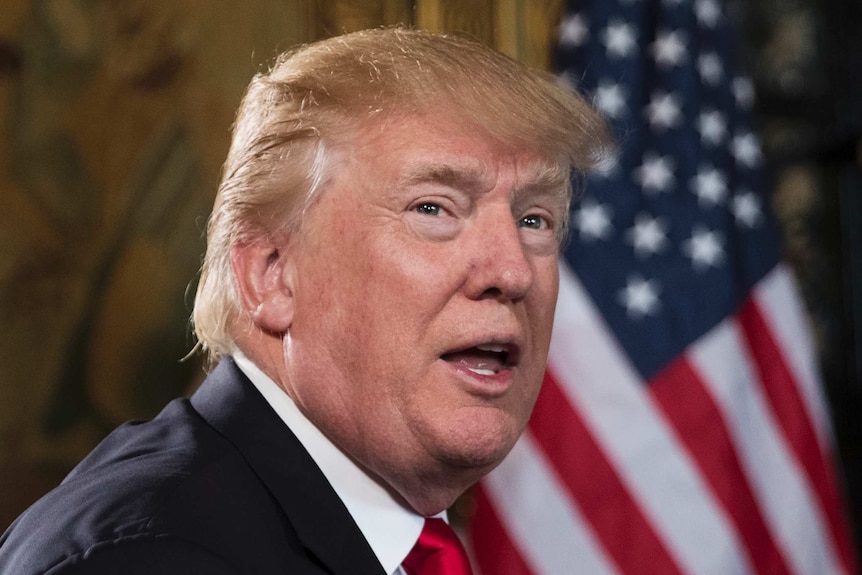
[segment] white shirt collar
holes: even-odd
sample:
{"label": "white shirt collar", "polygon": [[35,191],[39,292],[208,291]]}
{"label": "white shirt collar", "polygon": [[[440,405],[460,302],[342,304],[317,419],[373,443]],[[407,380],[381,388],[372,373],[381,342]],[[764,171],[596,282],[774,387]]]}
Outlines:
{"label": "white shirt collar", "polygon": [[[400,565],[418,539],[424,524],[424,518],[403,505],[328,439],[299,409],[286,392],[256,366],[241,351],[237,350],[232,354],[236,364],[260,392],[268,403],[304,446],[330,483],[348,510],[387,573],[392,574],[402,573]],[[445,511],[439,515],[445,518]]]}

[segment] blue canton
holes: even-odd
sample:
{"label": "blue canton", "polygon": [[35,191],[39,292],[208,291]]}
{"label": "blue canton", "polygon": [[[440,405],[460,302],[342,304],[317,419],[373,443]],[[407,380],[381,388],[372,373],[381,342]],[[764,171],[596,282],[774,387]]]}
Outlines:
{"label": "blue canton", "polygon": [[585,191],[572,208],[572,237],[565,251],[566,260],[579,277],[644,379],[648,380],[716,324],[735,312],[753,287],[779,260],[778,232],[768,206],[761,149],[752,129],[753,88],[748,80],[734,74],[733,55],[734,31],[718,0],[572,0],[559,31],[558,69],[563,79],[588,96],[610,121],[617,139],[617,155],[586,181]]}

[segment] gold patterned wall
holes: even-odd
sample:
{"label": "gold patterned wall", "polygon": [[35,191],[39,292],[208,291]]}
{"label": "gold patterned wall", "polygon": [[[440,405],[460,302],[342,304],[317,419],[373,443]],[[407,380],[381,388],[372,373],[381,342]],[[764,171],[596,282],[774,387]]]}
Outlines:
{"label": "gold patterned wall", "polygon": [[232,114],[251,75],[280,51],[295,44],[350,30],[399,23],[431,29],[463,31],[533,64],[547,67],[563,0],[248,0],[230,3],[210,0],[0,0],[0,326],[0,532],[22,508],[52,486],[109,430],[127,419],[151,416],[171,398],[191,390],[204,373],[198,360],[180,361],[192,347],[187,320],[203,243],[201,236],[227,147]]}

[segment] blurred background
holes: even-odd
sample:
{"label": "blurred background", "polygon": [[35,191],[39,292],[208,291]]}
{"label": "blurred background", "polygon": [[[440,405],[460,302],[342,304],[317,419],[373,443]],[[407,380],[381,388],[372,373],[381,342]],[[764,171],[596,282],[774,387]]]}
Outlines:
{"label": "blurred background", "polygon": [[[194,345],[188,325],[205,224],[227,148],[233,114],[248,80],[279,52],[294,45],[351,30],[396,23],[468,33],[530,64],[551,69],[563,0],[250,0],[231,4],[201,0],[0,0],[0,367],[0,532],[29,504],[54,485],[105,434],[124,420],[153,416],[169,399],[191,391],[205,373],[197,357],[181,361]],[[744,33],[744,49],[756,87],[764,150],[772,168],[774,207],[783,225],[786,256],[798,274],[814,327],[852,510],[859,526],[862,503],[862,388],[860,384],[862,333],[862,78],[857,59],[862,50],[862,4],[856,0],[753,0],[729,6]]]}

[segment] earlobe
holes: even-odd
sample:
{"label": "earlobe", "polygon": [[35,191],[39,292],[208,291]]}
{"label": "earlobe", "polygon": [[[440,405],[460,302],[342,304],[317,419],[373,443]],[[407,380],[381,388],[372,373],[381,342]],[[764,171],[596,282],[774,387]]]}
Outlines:
{"label": "earlobe", "polygon": [[266,242],[256,242],[249,244],[236,245],[232,248],[231,259],[234,275],[237,281],[243,307],[253,323],[262,330],[272,333],[285,333],[292,323],[294,307],[293,291],[286,271],[287,259],[282,251],[273,244]]}

